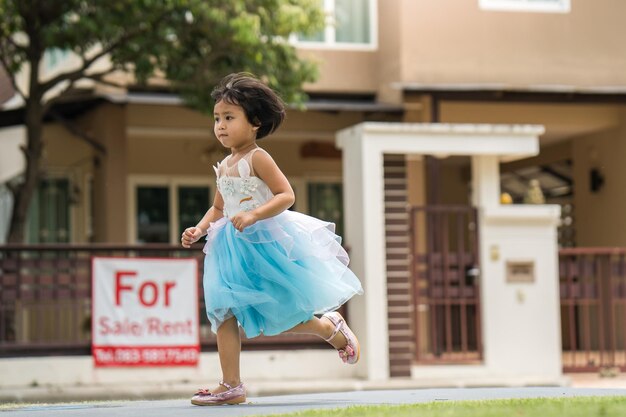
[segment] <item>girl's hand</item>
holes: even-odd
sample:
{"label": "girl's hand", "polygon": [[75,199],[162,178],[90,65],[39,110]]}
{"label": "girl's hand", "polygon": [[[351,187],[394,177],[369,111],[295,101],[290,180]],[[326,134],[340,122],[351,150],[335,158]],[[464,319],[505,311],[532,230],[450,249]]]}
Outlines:
{"label": "girl's hand", "polygon": [[257,216],[251,212],[240,212],[231,218],[231,222],[236,229],[241,232],[247,227],[252,225],[258,221]]}
{"label": "girl's hand", "polygon": [[190,248],[192,244],[199,240],[204,234],[203,230],[198,227],[189,227],[182,233],[181,240],[181,245],[185,248]]}

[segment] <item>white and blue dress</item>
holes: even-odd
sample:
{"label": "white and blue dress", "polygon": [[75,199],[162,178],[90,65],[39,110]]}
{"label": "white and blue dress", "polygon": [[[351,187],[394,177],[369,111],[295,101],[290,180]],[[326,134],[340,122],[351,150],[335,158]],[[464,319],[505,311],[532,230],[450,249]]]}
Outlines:
{"label": "white and blue dress", "polygon": [[360,281],[348,267],[349,258],[341,243],[341,238],[334,233],[335,225],[297,212],[285,211],[273,217],[259,221],[240,232],[231,224],[230,217],[241,211],[249,211],[266,203],[273,195],[266,183],[253,174],[252,155],[257,151],[265,152],[258,146],[229,167],[230,155],[216,166],[217,186],[224,200],[224,217],[211,224],[206,239],[203,283],[207,315],[214,333],[225,320],[235,316],[248,338],[260,335],[277,335],[313,318],[314,314],[322,314],[336,309],[355,295],[363,292]]}

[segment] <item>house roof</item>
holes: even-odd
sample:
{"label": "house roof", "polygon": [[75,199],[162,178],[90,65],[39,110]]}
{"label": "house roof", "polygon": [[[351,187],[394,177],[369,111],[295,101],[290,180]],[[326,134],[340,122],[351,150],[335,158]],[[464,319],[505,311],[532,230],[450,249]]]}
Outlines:
{"label": "house roof", "polygon": [[[185,106],[183,99],[178,95],[174,94],[146,92],[130,92],[128,93],[113,93],[80,95],[55,104],[54,108],[62,117],[70,119],[77,117],[84,113],[105,102],[120,104],[137,104]],[[404,111],[401,105],[394,105],[377,102],[372,98],[366,97],[351,98],[341,97],[313,97],[304,104],[304,109],[312,111],[321,111],[370,112],[397,113]],[[5,127],[23,124],[24,116],[24,106],[18,108],[0,111],[0,127]],[[45,121],[52,120],[50,116]]]}
{"label": "house roof", "polygon": [[[72,119],[92,109],[106,101],[103,97],[77,97],[54,105],[54,109],[61,117],[68,119]],[[19,107],[12,109],[4,110],[0,111],[0,127],[16,126],[19,125],[24,124],[24,119],[25,107]],[[52,116],[48,115],[43,119],[47,121],[55,120]]]}
{"label": "house roof", "polygon": [[391,86],[408,93],[429,94],[441,100],[486,101],[538,102],[552,102],[601,103],[605,104],[614,103],[626,103],[626,86],[609,86],[587,87],[564,85],[542,85],[516,86],[505,84],[437,84],[403,83],[395,83]]}

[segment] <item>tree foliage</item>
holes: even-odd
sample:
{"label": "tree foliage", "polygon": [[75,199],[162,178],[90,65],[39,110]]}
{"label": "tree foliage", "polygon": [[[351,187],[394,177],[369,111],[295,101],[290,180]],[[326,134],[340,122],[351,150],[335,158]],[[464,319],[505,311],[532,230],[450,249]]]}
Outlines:
{"label": "tree foliage", "polygon": [[[11,76],[15,87],[24,99],[27,145],[24,150],[27,165],[23,182],[12,188],[15,201],[9,241],[18,242],[22,240],[26,211],[39,176],[42,145],[41,140],[43,117],[53,104],[68,94],[79,80],[90,79],[106,84],[113,82],[106,77],[118,70],[133,74],[136,84],[143,84],[156,75],[167,78],[172,89],[183,96],[191,106],[205,111],[211,107],[210,92],[217,80],[229,72],[246,71],[254,73],[280,92],[287,102],[297,102],[303,99],[301,84],[315,80],[315,64],[297,58],[294,47],[286,40],[293,33],[311,34],[323,26],[323,16],[318,0],[26,0],[0,0],[0,62]],[[45,53],[54,49],[71,52],[79,57],[79,64],[74,68],[43,80],[41,69]],[[28,71],[27,87],[17,85],[16,75],[23,71]],[[48,97],[51,91],[55,92],[53,98]]]}

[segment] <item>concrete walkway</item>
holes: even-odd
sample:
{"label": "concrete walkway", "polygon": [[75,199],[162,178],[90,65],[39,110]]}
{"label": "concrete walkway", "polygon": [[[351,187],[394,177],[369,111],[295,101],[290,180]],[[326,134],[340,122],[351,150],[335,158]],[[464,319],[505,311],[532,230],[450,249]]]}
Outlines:
{"label": "concrete walkway", "polygon": [[475,400],[519,398],[599,396],[626,396],[626,389],[597,389],[558,387],[527,387],[525,388],[457,388],[398,390],[360,391],[314,394],[307,394],[250,398],[247,404],[235,406],[205,407],[191,406],[188,399],[120,402],[113,401],[104,402],[44,405],[21,407],[0,412],[0,417],[25,417],[29,416],[62,417],[128,417],[143,416],[160,417],[183,416],[246,416],[288,413],[312,409],[328,409],[361,405],[394,404],[408,404],[438,401]]}

